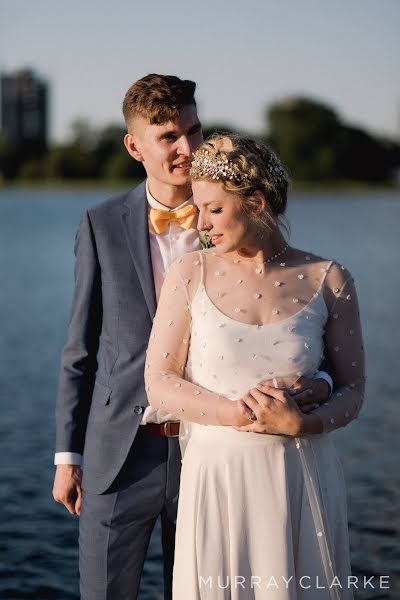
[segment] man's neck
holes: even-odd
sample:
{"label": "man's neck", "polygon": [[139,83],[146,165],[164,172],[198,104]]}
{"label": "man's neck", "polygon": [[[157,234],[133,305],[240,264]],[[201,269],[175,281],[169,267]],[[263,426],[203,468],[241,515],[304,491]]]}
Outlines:
{"label": "man's neck", "polygon": [[174,208],[182,204],[192,196],[192,192],[190,184],[183,186],[175,186],[161,183],[156,180],[148,178],[148,188],[152,197],[160,203],[169,208]]}

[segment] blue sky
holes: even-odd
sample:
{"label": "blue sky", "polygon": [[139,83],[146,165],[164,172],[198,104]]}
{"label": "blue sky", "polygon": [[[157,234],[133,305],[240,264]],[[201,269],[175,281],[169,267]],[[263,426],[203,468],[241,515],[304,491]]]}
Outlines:
{"label": "blue sky", "polygon": [[400,86],[399,69],[400,47],[400,2],[396,0],[245,0],[201,0],[181,2],[121,0],[73,0],[63,3],[52,0],[2,0],[0,7],[0,70],[7,71],[30,65],[51,82],[51,135],[59,141],[67,136],[71,120],[85,116],[95,125],[121,121],[121,104],[124,93],[132,82],[150,72],[175,74],[198,82],[197,99],[202,120],[206,123],[219,121],[253,132],[263,129],[265,106],[282,97],[300,94],[316,97],[333,105],[344,120],[360,125],[375,132],[400,137]]}

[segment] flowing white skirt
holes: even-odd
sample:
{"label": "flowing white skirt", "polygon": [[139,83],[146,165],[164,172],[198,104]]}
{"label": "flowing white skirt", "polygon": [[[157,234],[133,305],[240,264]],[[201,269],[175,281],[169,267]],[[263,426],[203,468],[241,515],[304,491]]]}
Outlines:
{"label": "flowing white skirt", "polygon": [[298,438],[238,432],[228,427],[192,425],[190,438],[183,458],[177,526],[173,588],[173,600],[242,600],[247,599],[300,600],[348,599],[353,597],[348,585],[350,566],[345,487],[341,465],[329,436],[321,434],[312,438]]}

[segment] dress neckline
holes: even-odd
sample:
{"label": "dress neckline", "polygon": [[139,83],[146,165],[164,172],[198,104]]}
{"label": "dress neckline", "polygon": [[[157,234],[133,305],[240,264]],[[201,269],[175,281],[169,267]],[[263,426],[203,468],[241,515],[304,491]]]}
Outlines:
{"label": "dress neckline", "polygon": [[[209,296],[203,283],[201,283],[198,288],[194,297],[192,303],[194,302],[199,292],[203,292],[204,295],[209,304],[216,313],[234,323],[257,329],[276,326],[276,325],[287,322],[296,317],[300,316],[306,309],[310,307],[312,303],[323,296],[321,292],[322,284],[318,290],[314,294],[312,298],[298,311],[292,315],[283,319],[280,319],[272,323],[256,324],[246,323],[233,318],[227,315],[218,308]],[[324,301],[324,305],[326,309],[326,305]]]}

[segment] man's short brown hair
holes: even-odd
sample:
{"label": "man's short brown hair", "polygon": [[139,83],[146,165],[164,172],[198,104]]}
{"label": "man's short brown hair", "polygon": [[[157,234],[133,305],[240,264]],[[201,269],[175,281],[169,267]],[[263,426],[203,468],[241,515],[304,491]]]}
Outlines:
{"label": "man's short brown hair", "polygon": [[196,87],[196,83],[189,80],[181,80],[178,76],[150,74],[135,82],[126,92],[123,103],[123,112],[127,128],[135,116],[140,116],[146,119],[151,124],[163,124],[176,119],[185,105],[193,104],[196,105],[194,95]]}

